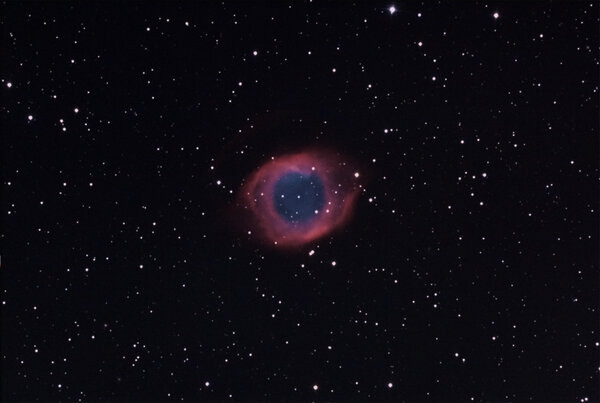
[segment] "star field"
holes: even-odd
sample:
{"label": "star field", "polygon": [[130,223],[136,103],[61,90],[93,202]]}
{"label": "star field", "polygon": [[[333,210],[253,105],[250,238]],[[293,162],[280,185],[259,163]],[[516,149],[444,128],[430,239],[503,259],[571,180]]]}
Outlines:
{"label": "star field", "polygon": [[[5,2],[1,6],[2,56],[0,71],[2,210],[0,262],[1,342],[0,401],[23,401],[599,401],[599,300],[599,2],[68,2]],[[284,220],[300,225],[328,212],[330,199],[341,205],[352,196],[352,215],[343,215],[343,224],[286,248],[252,223],[253,200],[261,200]],[[297,171],[270,182],[276,189],[272,198],[262,190],[267,179],[251,176],[283,155],[297,155],[307,148],[331,150],[331,176]],[[240,197],[251,183],[254,194]]]}

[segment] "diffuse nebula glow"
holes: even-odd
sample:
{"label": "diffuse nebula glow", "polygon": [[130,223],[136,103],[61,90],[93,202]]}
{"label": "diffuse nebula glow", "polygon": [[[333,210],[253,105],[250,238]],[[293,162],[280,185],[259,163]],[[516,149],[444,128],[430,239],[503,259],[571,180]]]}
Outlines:
{"label": "diffuse nebula glow", "polygon": [[251,232],[261,240],[273,245],[290,246],[300,246],[326,235],[346,222],[351,215],[360,187],[358,183],[359,174],[335,153],[321,150],[312,150],[273,158],[252,174],[246,181],[241,190],[242,203],[250,217],[249,225],[254,228]]}

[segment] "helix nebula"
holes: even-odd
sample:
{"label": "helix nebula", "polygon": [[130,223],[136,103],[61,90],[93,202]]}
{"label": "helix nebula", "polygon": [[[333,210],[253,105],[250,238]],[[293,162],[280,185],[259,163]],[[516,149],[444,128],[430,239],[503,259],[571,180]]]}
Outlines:
{"label": "helix nebula", "polygon": [[251,232],[261,240],[273,245],[288,246],[301,246],[328,234],[349,220],[360,188],[358,183],[359,173],[336,153],[320,150],[312,150],[274,157],[249,176],[241,190],[242,202],[250,217]]}

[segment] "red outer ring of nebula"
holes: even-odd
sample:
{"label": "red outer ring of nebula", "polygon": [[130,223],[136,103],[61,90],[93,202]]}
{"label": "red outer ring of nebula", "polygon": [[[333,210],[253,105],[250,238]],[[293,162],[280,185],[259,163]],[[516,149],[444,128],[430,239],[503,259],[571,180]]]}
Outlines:
{"label": "red outer ring of nebula", "polygon": [[[287,246],[300,246],[317,239],[328,234],[348,221],[352,214],[356,198],[359,192],[359,187],[356,183],[355,170],[334,153],[323,151],[306,151],[273,158],[262,166],[249,177],[241,190],[242,202],[253,220],[256,231],[250,232],[259,235],[262,240],[274,245]],[[278,178],[289,172],[297,172],[309,175],[315,173],[319,176],[325,189],[325,204],[321,212],[307,223],[292,223],[284,219],[275,209],[273,190]]]}

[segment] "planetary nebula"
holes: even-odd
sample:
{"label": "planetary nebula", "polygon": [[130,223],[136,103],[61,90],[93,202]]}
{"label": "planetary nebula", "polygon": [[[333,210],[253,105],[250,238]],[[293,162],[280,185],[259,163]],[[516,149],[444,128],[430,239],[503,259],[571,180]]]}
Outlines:
{"label": "planetary nebula", "polygon": [[262,166],[247,179],[241,191],[243,207],[248,210],[251,226],[256,227],[254,233],[262,240],[274,245],[289,246],[299,246],[326,235],[349,219],[360,186],[356,183],[360,175],[336,154],[323,151],[308,151],[273,158]]}

